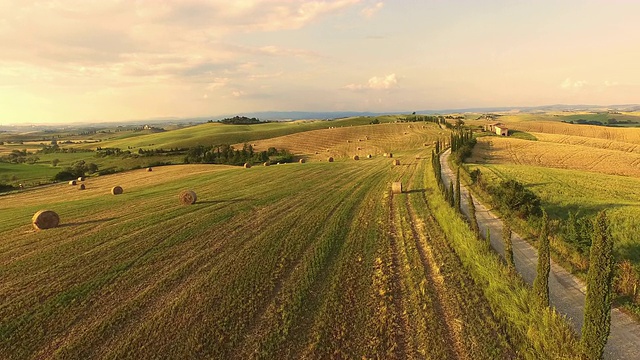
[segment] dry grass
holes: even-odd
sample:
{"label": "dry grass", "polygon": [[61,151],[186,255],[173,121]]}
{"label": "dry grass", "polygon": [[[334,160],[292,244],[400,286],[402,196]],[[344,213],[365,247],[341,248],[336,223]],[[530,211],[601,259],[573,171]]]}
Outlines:
{"label": "dry grass", "polygon": [[640,144],[640,128],[621,128],[587,125],[583,125],[569,124],[560,122],[544,121],[507,123],[510,128],[517,130],[529,132],[554,134],[576,136],[637,144]]}
{"label": "dry grass", "polygon": [[[328,155],[334,158],[351,158],[353,154],[363,155],[370,154],[374,156],[393,151],[403,151],[423,147],[424,142],[431,143],[440,138],[448,137],[448,132],[439,128],[435,124],[425,123],[424,128],[415,124],[409,129],[408,134],[404,135],[407,130],[407,123],[389,123],[383,124],[344,127],[316,130],[268,139],[255,141],[254,151],[263,151],[271,147],[279,149],[286,149],[296,155],[304,155],[308,161],[324,161]],[[241,148],[243,144],[235,144],[234,147]]]}
{"label": "dry grass", "polygon": [[32,222],[34,228],[38,230],[54,228],[58,226],[60,221],[59,215],[53,211],[49,210],[40,210],[33,215]]}
{"label": "dry grass", "polygon": [[636,144],[628,142],[613,140],[608,140],[597,138],[593,138],[571,135],[565,135],[542,133],[532,133],[539,141],[572,145],[578,145],[603,149],[636,153],[640,154],[640,144]]}
{"label": "dry grass", "polygon": [[21,207],[34,206],[40,206],[45,198],[47,203],[70,202],[78,200],[87,200],[100,197],[109,193],[114,183],[128,184],[127,189],[129,193],[156,187],[164,184],[185,181],[190,178],[202,174],[213,174],[238,168],[234,166],[199,164],[195,165],[178,165],[158,167],[154,171],[154,175],[142,170],[135,170],[94,178],[91,182],[91,191],[83,192],[78,192],[76,188],[69,186],[65,183],[42,186],[21,193],[4,195],[0,204],[0,209],[12,208],[17,205]]}
{"label": "dry grass", "polygon": [[613,175],[640,177],[640,154],[633,152],[626,152],[581,145],[573,145],[565,143],[554,143],[539,141],[529,141],[511,138],[491,137],[480,137],[470,162],[481,164],[506,164],[529,165],[565,169],[581,170]]}
{"label": "dry grass", "polygon": [[179,195],[180,202],[184,205],[190,205],[194,204],[197,200],[197,196],[195,192],[191,190],[183,190]]}

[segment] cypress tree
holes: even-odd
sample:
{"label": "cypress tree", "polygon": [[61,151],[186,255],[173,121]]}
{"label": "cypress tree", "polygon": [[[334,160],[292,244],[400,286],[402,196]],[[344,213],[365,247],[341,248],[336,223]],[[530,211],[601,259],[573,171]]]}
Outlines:
{"label": "cypress tree", "polygon": [[590,262],[587,277],[587,290],[585,302],[584,319],[582,330],[581,345],[586,359],[601,359],[610,332],[611,306],[612,299],[611,288],[613,273],[613,256],[612,252],[613,244],[609,231],[606,213],[603,211],[597,214],[594,225],[593,239],[590,251]]}
{"label": "cypress tree", "polygon": [[550,247],[548,233],[548,217],[546,211],[543,211],[542,223],[538,243],[538,255],[537,274],[533,284],[533,290],[539,300],[543,306],[549,306],[549,286],[548,284],[550,268]]}
{"label": "cypress tree", "polygon": [[486,233],[486,240],[489,245],[490,245],[491,238],[490,235],[490,230],[489,226],[487,226]]}
{"label": "cypress tree", "polygon": [[475,235],[479,238],[480,236],[479,227],[477,222],[476,211],[475,207],[471,193],[468,194],[469,212],[470,222],[471,228]]}
{"label": "cypress tree", "polygon": [[505,250],[505,259],[508,266],[514,268],[515,266],[513,255],[512,241],[511,238],[512,233],[510,225],[507,221],[504,221],[502,232],[502,236],[504,244]]}
{"label": "cypress tree", "polygon": [[457,170],[456,178],[455,191],[454,208],[459,212],[461,212],[461,194],[460,173],[460,167],[458,167]]}
{"label": "cypress tree", "polygon": [[451,207],[452,206],[453,208],[454,204],[454,186],[452,181],[450,181],[449,184],[449,186],[447,194],[448,201]]}

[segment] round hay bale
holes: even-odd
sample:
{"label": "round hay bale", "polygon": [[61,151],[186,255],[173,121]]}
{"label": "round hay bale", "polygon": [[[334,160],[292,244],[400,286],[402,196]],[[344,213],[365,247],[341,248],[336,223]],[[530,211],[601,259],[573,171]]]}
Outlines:
{"label": "round hay bale", "polygon": [[77,180],[81,182],[85,180],[85,177],[81,177],[83,176],[79,177],[78,178]]}
{"label": "round hay bale", "polygon": [[247,163],[244,163],[243,167],[246,168],[251,168],[251,164]]}
{"label": "round hay bale", "polygon": [[372,158],[372,156],[373,155],[369,154],[368,153],[367,158],[371,159],[369,158]]}
{"label": "round hay bale", "polygon": [[263,163],[263,166],[270,166],[270,162],[268,161],[267,161]]}
{"label": "round hay bale", "polygon": [[392,193],[397,194],[399,194],[403,192],[402,185],[402,183],[400,182],[393,182],[392,185]]}
{"label": "round hay bale", "polygon": [[299,163],[301,164],[306,162],[305,161],[304,159],[299,159]]}
{"label": "round hay bale", "polygon": [[120,186],[115,186],[111,189],[111,193],[114,195],[118,195],[123,193],[123,188]]}
{"label": "round hay bale", "polygon": [[58,214],[53,211],[49,210],[41,210],[36,212],[32,218],[32,223],[35,229],[39,230],[46,229],[54,228],[58,226],[60,221]]}
{"label": "round hay bale", "polygon": [[333,157],[329,157],[328,160],[328,162],[333,162],[334,160],[334,158]]}
{"label": "round hay bale", "polygon": [[76,185],[77,184],[76,180],[71,180],[70,182],[69,180],[69,185]]}
{"label": "round hay bale", "polygon": [[386,153],[383,153],[384,158],[385,157],[388,157],[388,153],[384,152]]}
{"label": "round hay bale", "polygon": [[397,159],[396,159],[392,161],[392,164],[395,166],[400,165],[400,161]]}
{"label": "round hay bale", "polygon": [[391,153],[389,153],[388,156],[389,158],[393,158],[393,154]]}
{"label": "round hay bale", "polygon": [[351,143],[351,140],[347,140],[347,143]]}
{"label": "round hay bale", "polygon": [[359,160],[359,156],[358,155],[354,155],[353,158],[353,160]]}
{"label": "round hay bale", "polygon": [[148,172],[152,172],[154,170],[150,167],[149,167],[145,170]]}
{"label": "round hay bale", "polygon": [[361,147],[357,147],[357,150],[362,150],[362,148]]}
{"label": "round hay bale", "polygon": [[191,190],[183,190],[179,195],[179,199],[182,205],[190,205],[194,204],[197,200],[197,197],[195,192]]}
{"label": "round hay bale", "polygon": [[79,188],[79,190],[85,190],[86,188],[85,184],[81,184]]}

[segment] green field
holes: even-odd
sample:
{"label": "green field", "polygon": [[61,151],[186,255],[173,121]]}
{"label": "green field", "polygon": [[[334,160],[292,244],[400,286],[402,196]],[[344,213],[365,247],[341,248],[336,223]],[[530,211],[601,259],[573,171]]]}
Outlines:
{"label": "green field", "polygon": [[[60,183],[0,197],[0,299],[0,358],[234,358],[456,358],[460,359],[537,358],[541,354],[572,359],[576,355],[574,335],[562,318],[530,304],[531,291],[479,242],[469,245],[470,230],[456,225],[463,221],[449,210],[439,209],[442,200],[430,176],[430,149],[412,140],[402,147],[405,133],[384,131],[402,165],[392,167],[388,158],[379,155],[357,161],[345,156],[329,161],[247,168],[213,165],[180,165],[155,168],[153,172],[138,170],[86,179],[86,190]],[[34,232],[29,221],[33,213],[44,208],[56,210],[62,219],[60,228]],[[184,189],[194,189],[199,199],[193,206],[179,205],[177,194]],[[390,194],[390,182],[402,180],[406,190],[403,194]],[[425,142],[438,134],[439,127],[424,130]],[[122,185],[125,194],[113,196],[109,192],[113,185]],[[362,127],[362,138],[372,128]]]}
{"label": "green field", "polygon": [[[98,146],[103,148],[112,147],[124,149],[130,148],[134,149],[181,148],[199,145],[212,145],[241,143],[287,135],[311,130],[326,129],[330,127],[341,127],[365,125],[370,123],[374,118],[366,117],[359,117],[328,121],[318,121],[303,120],[291,122],[276,122],[252,125],[229,125],[218,123],[208,123],[171,131],[149,134],[143,132],[131,133],[95,144],[70,145],[74,147],[94,150]],[[396,121],[399,116],[382,116],[377,118],[381,123]]]}
{"label": "green field", "polygon": [[631,260],[636,266],[640,266],[640,222],[636,219],[640,219],[640,179],[633,177],[628,177],[565,169],[557,169],[541,167],[506,164],[473,165],[472,168],[479,168],[490,184],[501,180],[516,179],[524,184],[541,198],[543,206],[552,218],[558,218],[566,220],[569,212],[577,213],[581,216],[592,216],[603,209],[608,211],[615,248],[619,258]]}

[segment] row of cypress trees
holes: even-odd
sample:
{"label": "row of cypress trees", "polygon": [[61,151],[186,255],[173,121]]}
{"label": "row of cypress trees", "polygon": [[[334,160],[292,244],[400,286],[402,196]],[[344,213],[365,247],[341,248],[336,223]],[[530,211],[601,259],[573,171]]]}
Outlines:
{"label": "row of cypress trees", "polygon": [[[580,341],[583,354],[586,359],[601,359],[604,353],[604,349],[610,332],[612,294],[611,289],[614,271],[613,245],[605,210],[596,215],[590,255],[590,264],[587,276],[587,291],[585,301],[584,318]],[[547,213],[543,211],[541,226],[538,239],[538,256],[537,273],[533,285],[533,291],[537,300],[544,306],[549,306],[550,243],[549,238],[549,222]],[[438,152],[432,151],[432,166],[440,189],[451,206],[460,212],[461,208],[461,197],[460,168],[457,169],[455,186],[452,180],[447,188],[444,183],[441,174],[441,165]],[[512,242],[512,230],[508,221],[504,223],[502,235],[505,247],[505,258],[507,265],[515,269]],[[472,195],[468,195],[470,226],[479,239],[479,230]],[[486,242],[490,243],[490,231],[487,226]],[[465,141],[456,139],[452,136],[452,144]]]}

